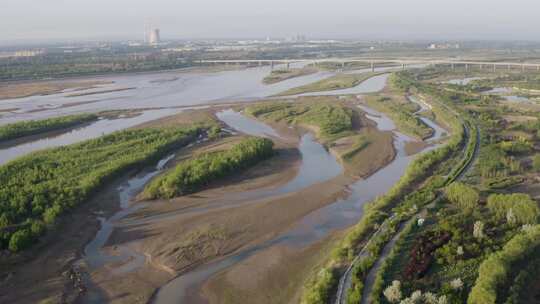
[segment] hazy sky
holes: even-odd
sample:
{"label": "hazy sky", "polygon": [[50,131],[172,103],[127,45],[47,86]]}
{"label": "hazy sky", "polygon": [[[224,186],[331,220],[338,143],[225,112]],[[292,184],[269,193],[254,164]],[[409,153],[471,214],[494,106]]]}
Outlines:
{"label": "hazy sky", "polygon": [[540,40],[540,0],[535,0],[0,0],[0,40],[57,39],[142,38],[144,20],[148,20],[161,29],[163,38],[202,38],[283,37],[300,33],[312,37],[324,37],[376,39],[467,39]]}

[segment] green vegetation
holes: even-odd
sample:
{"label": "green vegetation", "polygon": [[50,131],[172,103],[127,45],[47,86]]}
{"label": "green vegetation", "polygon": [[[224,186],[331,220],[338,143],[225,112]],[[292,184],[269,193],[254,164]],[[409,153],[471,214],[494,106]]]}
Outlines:
{"label": "green vegetation", "polygon": [[533,224],[537,223],[538,218],[540,214],[540,211],[536,202],[531,199],[529,195],[520,193],[507,194],[509,195],[501,194],[493,194],[488,197],[487,204],[488,209],[494,214],[495,219],[500,221],[505,219],[510,224],[514,225]]}
{"label": "green vegetation", "polygon": [[503,248],[500,252],[493,253],[487,259],[483,261],[479,268],[478,278],[468,297],[468,303],[473,304],[493,304],[502,302],[498,298],[499,288],[506,285],[511,274],[519,262],[525,261],[540,247],[540,225],[536,225],[513,237]]}
{"label": "green vegetation", "polygon": [[375,110],[385,113],[394,121],[398,128],[400,130],[405,133],[421,139],[425,139],[433,135],[433,130],[428,126],[418,117],[414,113],[417,109],[415,104],[411,103],[400,103],[389,97],[384,97],[368,96],[366,99],[366,103]]}
{"label": "green vegetation", "polygon": [[[445,194],[433,208],[428,208],[422,216],[425,222],[404,233],[379,271],[372,295],[371,303],[412,303],[410,298],[415,298],[418,303],[439,303],[443,296],[443,303],[488,303],[525,303],[524,288],[539,278],[536,271],[522,271],[537,266],[540,241],[532,241],[533,237],[522,237],[536,228],[534,239],[539,240],[538,224],[540,213],[537,202],[525,193],[515,193],[514,185],[523,182],[518,189],[527,193],[529,183],[535,184],[537,176],[534,163],[539,138],[537,121],[506,120],[502,117],[523,115],[529,117],[537,115],[531,112],[500,107],[497,99],[478,95],[472,90],[436,83],[423,82],[422,79],[432,79],[439,73],[435,68],[399,73],[395,79],[397,86],[410,89],[426,98],[440,101],[444,104],[453,105],[449,110],[456,110],[463,119],[471,142],[474,129],[472,122],[478,127],[481,137],[477,144],[481,147],[478,160],[470,171],[457,183],[447,185]],[[464,150],[463,159],[468,159],[476,153],[473,145]],[[399,296],[391,290],[396,280],[399,284]],[[451,168],[465,168],[467,164],[454,162]],[[461,175],[454,169],[448,177]],[[399,209],[406,210],[407,205],[405,200]],[[427,293],[431,299],[439,302],[429,301],[424,297]]]}
{"label": "green vegetation", "polygon": [[540,154],[535,154],[533,158],[532,165],[533,165],[533,169],[538,172],[540,172]]}
{"label": "green vegetation", "polygon": [[360,260],[353,268],[352,273],[352,288],[347,297],[347,303],[353,304],[355,303],[359,303],[362,297],[363,286],[363,282],[367,276],[371,268],[375,263],[382,250],[385,245],[393,236],[397,231],[397,229],[402,219],[401,217],[397,217],[387,223],[387,225],[378,234],[373,236],[365,246],[364,249],[368,254]]}
{"label": "green vegetation", "polygon": [[[402,221],[411,209],[423,207],[435,199],[435,191],[454,181],[471,159],[472,155],[468,152],[464,153],[462,160],[458,162],[457,171],[444,164],[456,162],[452,157],[457,156],[467,138],[464,127],[453,111],[449,111],[444,105],[432,103],[434,113],[452,127],[452,135],[449,140],[444,146],[418,156],[408,167],[401,179],[384,195],[366,205],[364,215],[360,220],[348,233],[345,238],[332,253],[324,269],[324,273],[338,275],[342,264],[349,262],[353,259],[360,244],[376,231],[376,227],[382,225],[390,212],[393,208],[404,217],[399,217]],[[330,298],[323,298],[334,290],[337,279],[320,281],[315,277],[306,287],[303,294],[302,303],[320,303],[318,302],[310,302],[310,299],[322,299],[325,304]],[[352,289],[352,299],[358,299],[361,295],[362,288],[361,283],[363,277],[376,259],[376,254],[356,265]],[[469,138],[465,151],[474,151],[477,142]],[[442,170],[451,171],[447,178],[437,178],[436,174]],[[382,245],[389,239],[390,235],[383,234],[379,239]],[[434,174],[420,189],[416,189],[425,178]]]}
{"label": "green vegetation", "polygon": [[312,74],[317,72],[317,70],[312,68],[291,68],[287,69],[280,69],[274,70],[267,76],[263,79],[263,83],[268,84],[272,84],[280,82],[289,79],[293,78],[307,75]]}
{"label": "green vegetation", "polygon": [[470,187],[462,183],[455,182],[447,186],[445,193],[449,201],[457,206],[467,212],[472,212],[477,206],[479,199],[479,195],[477,191]]}
{"label": "green vegetation", "polygon": [[74,115],[42,120],[38,120],[24,121],[0,126],[0,141],[3,141],[46,132],[56,130],[67,128],[91,121],[95,120],[99,117],[94,114],[82,114],[80,115]]}
{"label": "green vegetation", "polygon": [[296,103],[278,102],[280,103],[262,104],[246,107],[246,112],[251,115],[266,120],[277,122],[284,122],[288,124],[303,124],[318,127],[318,135],[327,140],[334,139],[344,136],[349,135],[352,128],[352,110],[345,107],[339,104],[325,103]]}
{"label": "green vegetation", "polygon": [[375,76],[382,74],[383,73],[362,73],[360,74],[339,74],[319,81],[302,86],[290,89],[277,95],[279,96],[284,96],[301,94],[313,92],[319,92],[344,89],[355,87],[364,81]]}
{"label": "green vegetation", "polygon": [[10,162],[0,167],[0,248],[8,248],[13,251],[19,251],[31,245],[45,230],[45,225],[53,225],[59,216],[68,212],[86,200],[102,186],[113,178],[129,170],[157,160],[172,149],[186,144],[195,137],[198,129],[145,129],[121,131],[95,139],[72,145],[35,152]]}
{"label": "green vegetation", "polygon": [[152,71],[174,69],[188,67],[193,65],[190,58],[186,58],[186,54],[181,53],[161,52],[154,49],[146,49],[141,47],[140,49],[118,49],[112,52],[109,50],[94,50],[90,52],[81,52],[66,53],[60,49],[49,52],[45,54],[33,57],[7,58],[0,58],[0,81],[8,81],[29,79],[54,78],[61,78],[86,75],[91,75],[111,73],[118,73]]}
{"label": "green vegetation", "polygon": [[213,181],[230,175],[255,164],[273,155],[273,142],[265,138],[248,138],[237,144],[229,150],[203,154],[199,156],[181,163],[175,168],[152,181],[145,189],[143,193],[144,197],[152,199],[159,198],[171,198],[195,192],[199,190]]}
{"label": "green vegetation", "polygon": [[533,260],[529,260],[526,268],[520,270],[513,280],[512,285],[509,290],[509,294],[504,304],[514,304],[527,303],[528,298],[530,298],[530,290],[533,290],[537,287],[529,284],[534,284],[534,280],[540,275],[540,258],[537,253]]}

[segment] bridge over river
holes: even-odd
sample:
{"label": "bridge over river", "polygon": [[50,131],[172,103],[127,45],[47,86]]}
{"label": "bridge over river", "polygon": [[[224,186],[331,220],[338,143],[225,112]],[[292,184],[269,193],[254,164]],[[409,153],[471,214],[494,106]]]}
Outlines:
{"label": "bridge over river", "polygon": [[400,65],[403,69],[410,65],[447,65],[454,69],[458,66],[463,66],[467,70],[474,66],[482,69],[486,68],[495,71],[499,68],[505,68],[509,70],[513,68],[518,68],[523,71],[533,69],[540,71],[540,63],[517,62],[505,61],[489,61],[467,60],[445,59],[421,58],[410,59],[382,58],[326,58],[322,59],[245,59],[223,60],[200,60],[199,64],[236,64],[259,65],[270,65],[273,67],[278,64],[284,64],[289,68],[290,64],[297,63],[316,64],[327,62],[332,62],[340,64],[344,67],[348,63],[365,63],[371,66],[371,69],[374,71],[377,65],[386,65],[391,64]]}

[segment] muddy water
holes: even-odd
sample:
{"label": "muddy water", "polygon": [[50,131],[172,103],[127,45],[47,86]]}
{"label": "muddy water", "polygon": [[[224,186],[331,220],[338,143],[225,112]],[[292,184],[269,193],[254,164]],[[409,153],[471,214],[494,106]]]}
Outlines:
{"label": "muddy water", "polygon": [[290,97],[303,96],[327,96],[340,95],[363,94],[372,93],[380,91],[386,86],[387,80],[390,74],[382,74],[370,78],[362,82],[358,85],[352,88],[336,90],[317,92],[311,92],[292,96]]}
{"label": "muddy water", "polygon": [[[160,288],[154,299],[154,303],[163,304],[182,303],[187,298],[196,302],[206,302],[200,298],[200,288],[204,282],[216,274],[256,254],[273,246],[284,245],[295,247],[305,247],[328,236],[330,232],[349,227],[356,223],[363,213],[363,207],[365,203],[385,193],[399,180],[414,157],[407,157],[404,148],[405,142],[412,139],[398,132],[395,132],[395,147],[397,151],[397,157],[387,166],[366,179],[357,181],[349,187],[350,194],[348,198],[339,200],[323,208],[311,213],[291,229],[277,237],[258,246],[252,247],[237,254],[207,265],[179,277]],[[361,107],[369,110],[369,114],[380,130],[394,130],[396,125],[385,115],[365,107]]]}
{"label": "muddy water", "polygon": [[[447,131],[431,120],[425,117],[419,116],[418,115],[419,119],[432,129],[434,130],[434,132],[430,138],[428,139],[432,141],[436,141],[438,140],[446,134],[447,134]],[[415,113],[418,114],[423,111],[431,110],[431,106],[424,101],[412,95],[408,95],[408,100],[419,105],[420,106],[420,110]]]}
{"label": "muddy water", "polygon": [[[174,153],[159,161],[152,171],[142,172],[131,178],[125,183],[119,186],[118,190],[120,203],[120,210],[108,219],[100,217],[101,226],[94,239],[85,246],[83,258],[77,264],[84,264],[91,271],[95,270],[109,263],[117,262],[124,264],[114,269],[113,274],[123,274],[134,270],[145,264],[145,256],[134,251],[124,246],[119,246],[119,251],[116,255],[109,254],[103,250],[117,223],[122,219],[144,206],[144,204],[140,204],[130,205],[133,199],[143,188],[148,181],[162,171],[164,167],[174,156]],[[91,292],[86,296],[85,303],[102,303],[103,300],[100,295]]]}
{"label": "muddy water", "polygon": [[15,158],[22,156],[31,152],[43,149],[67,145],[102,136],[113,132],[131,127],[136,125],[180,112],[178,109],[157,110],[145,111],[139,115],[132,117],[109,119],[101,119],[88,125],[53,137],[49,137],[3,149],[0,149],[0,164],[3,164]]}
{"label": "muddy water", "polygon": [[217,118],[232,128],[236,130],[244,133],[249,135],[265,137],[269,136],[271,137],[280,138],[280,136],[274,129],[269,126],[254,119],[245,116],[240,113],[230,109],[222,111],[216,113]]}
{"label": "muddy water", "polygon": [[[322,145],[315,141],[313,135],[308,133],[302,136],[299,148],[302,158],[302,162],[297,176],[283,186],[272,189],[264,189],[246,192],[239,194],[243,200],[236,204],[229,204],[222,208],[230,208],[267,198],[301,190],[311,185],[329,180],[341,174],[343,169],[335,157],[326,150]],[[271,245],[283,241],[279,239],[254,247],[216,263],[205,265],[184,275],[180,276],[161,288],[154,298],[154,303],[181,303],[191,289],[196,294],[199,290],[190,288],[195,286],[217,272],[230,266]],[[239,132],[257,136],[280,136],[271,127],[263,123],[246,117],[240,113],[230,110],[217,113],[217,117]],[[189,211],[190,212],[205,212],[211,209],[207,207]]]}
{"label": "muddy water", "polygon": [[[229,101],[245,101],[254,100],[278,94],[292,88],[304,85],[336,75],[336,72],[322,72],[293,78],[277,83],[269,85],[263,84],[262,80],[270,73],[271,68],[266,66],[246,69],[218,72],[186,72],[178,71],[96,77],[96,80],[108,81],[114,83],[102,85],[96,88],[77,91],[78,94],[91,93],[119,89],[120,91],[107,92],[83,96],[69,97],[73,90],[67,90],[58,94],[1,100],[0,111],[7,110],[0,117],[0,125],[23,120],[41,119],[84,112],[95,112],[107,110],[161,108],[200,105],[205,104],[221,103]],[[370,69],[347,72],[352,73],[370,72]],[[394,68],[378,68],[375,71],[388,71]],[[120,90],[126,88],[134,88],[129,90]]]}
{"label": "muddy water", "polygon": [[[127,226],[139,225],[147,223],[159,221],[181,214],[193,214],[207,212],[211,210],[224,210],[248,204],[253,204],[266,199],[302,190],[312,185],[330,180],[343,172],[343,168],[335,156],[327,151],[324,146],[317,142],[312,134],[308,133],[302,136],[298,147],[302,160],[297,174],[294,178],[283,185],[279,187],[258,189],[239,193],[233,193],[227,194],[212,202],[207,206],[182,209],[177,212],[170,212],[152,216],[148,216],[143,219],[129,221],[124,224]],[[240,113],[229,110],[218,112],[217,116],[236,130],[240,132],[256,136],[268,136],[268,133],[277,134],[271,127],[263,123],[244,116]]]}
{"label": "muddy water", "polygon": [[472,81],[485,79],[485,77],[468,77],[466,78],[457,79],[453,79],[445,82],[449,84],[462,85],[466,85],[472,82]]}
{"label": "muddy water", "polygon": [[523,96],[515,95],[514,96],[514,91],[512,88],[506,87],[498,87],[482,93],[485,94],[492,94],[501,96],[501,97],[510,102],[521,103],[534,103],[528,98]]}
{"label": "muddy water", "polygon": [[[277,94],[291,88],[303,85],[335,75],[335,72],[323,72],[291,79],[272,85],[264,85],[261,80],[270,72],[268,67],[213,73],[183,73],[175,72],[105,77],[99,79],[115,83],[100,85],[95,88],[77,91],[78,94],[101,92],[105,90],[128,88],[136,89],[82,96],[68,97],[73,93],[73,89],[56,94],[4,100],[0,104],[0,110],[18,108],[0,115],[0,125],[23,120],[40,119],[83,112],[94,112],[117,109],[136,109],[156,107],[174,107],[240,100],[255,99]],[[93,138],[174,113],[180,109],[163,109],[159,110],[146,111],[138,117],[98,121],[86,127],[76,129],[68,133],[0,150],[0,165],[14,158],[36,150],[70,144],[86,139]],[[362,93],[376,91],[384,87],[385,76],[377,76],[350,90],[335,91],[329,94]],[[363,72],[368,70],[354,71]]]}
{"label": "muddy water", "polygon": [[83,90],[77,93],[85,93],[105,90],[125,88],[135,88],[131,90],[111,92],[85,96],[67,97],[74,92],[63,92],[59,94],[2,100],[0,104],[0,110],[18,108],[17,110],[4,113],[0,118],[0,124],[29,119],[39,119],[74,113],[121,109],[137,109],[155,107],[171,107],[208,104],[222,101],[256,99],[276,94],[291,88],[303,85],[329,77],[336,73],[330,72],[320,72],[313,74],[294,78],[271,85],[262,84],[262,79],[270,73],[270,67],[258,67],[239,70],[209,73],[195,72],[174,72],[141,74],[101,77],[100,80],[113,81],[113,84],[103,85],[99,89]]}

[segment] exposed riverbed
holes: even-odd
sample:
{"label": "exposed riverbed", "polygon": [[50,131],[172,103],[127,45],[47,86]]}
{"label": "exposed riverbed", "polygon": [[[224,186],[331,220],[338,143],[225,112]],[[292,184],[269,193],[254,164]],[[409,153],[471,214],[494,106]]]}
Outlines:
{"label": "exposed riverbed", "polygon": [[370,119],[374,120],[380,130],[395,130],[395,147],[397,151],[397,156],[391,163],[366,179],[357,181],[348,187],[349,195],[344,199],[340,199],[329,205],[309,214],[291,228],[278,236],[258,245],[246,249],[221,260],[205,265],[178,277],[161,288],[154,298],[154,303],[164,304],[185,302],[188,298],[190,302],[205,302],[200,296],[199,291],[203,283],[218,273],[235,265],[251,257],[275,246],[287,246],[299,249],[309,246],[320,240],[329,236],[332,232],[352,226],[362,216],[364,204],[387,191],[398,181],[413,158],[406,155],[404,148],[405,142],[412,139],[396,131],[394,123],[385,115],[365,107],[361,108],[368,111]]}

